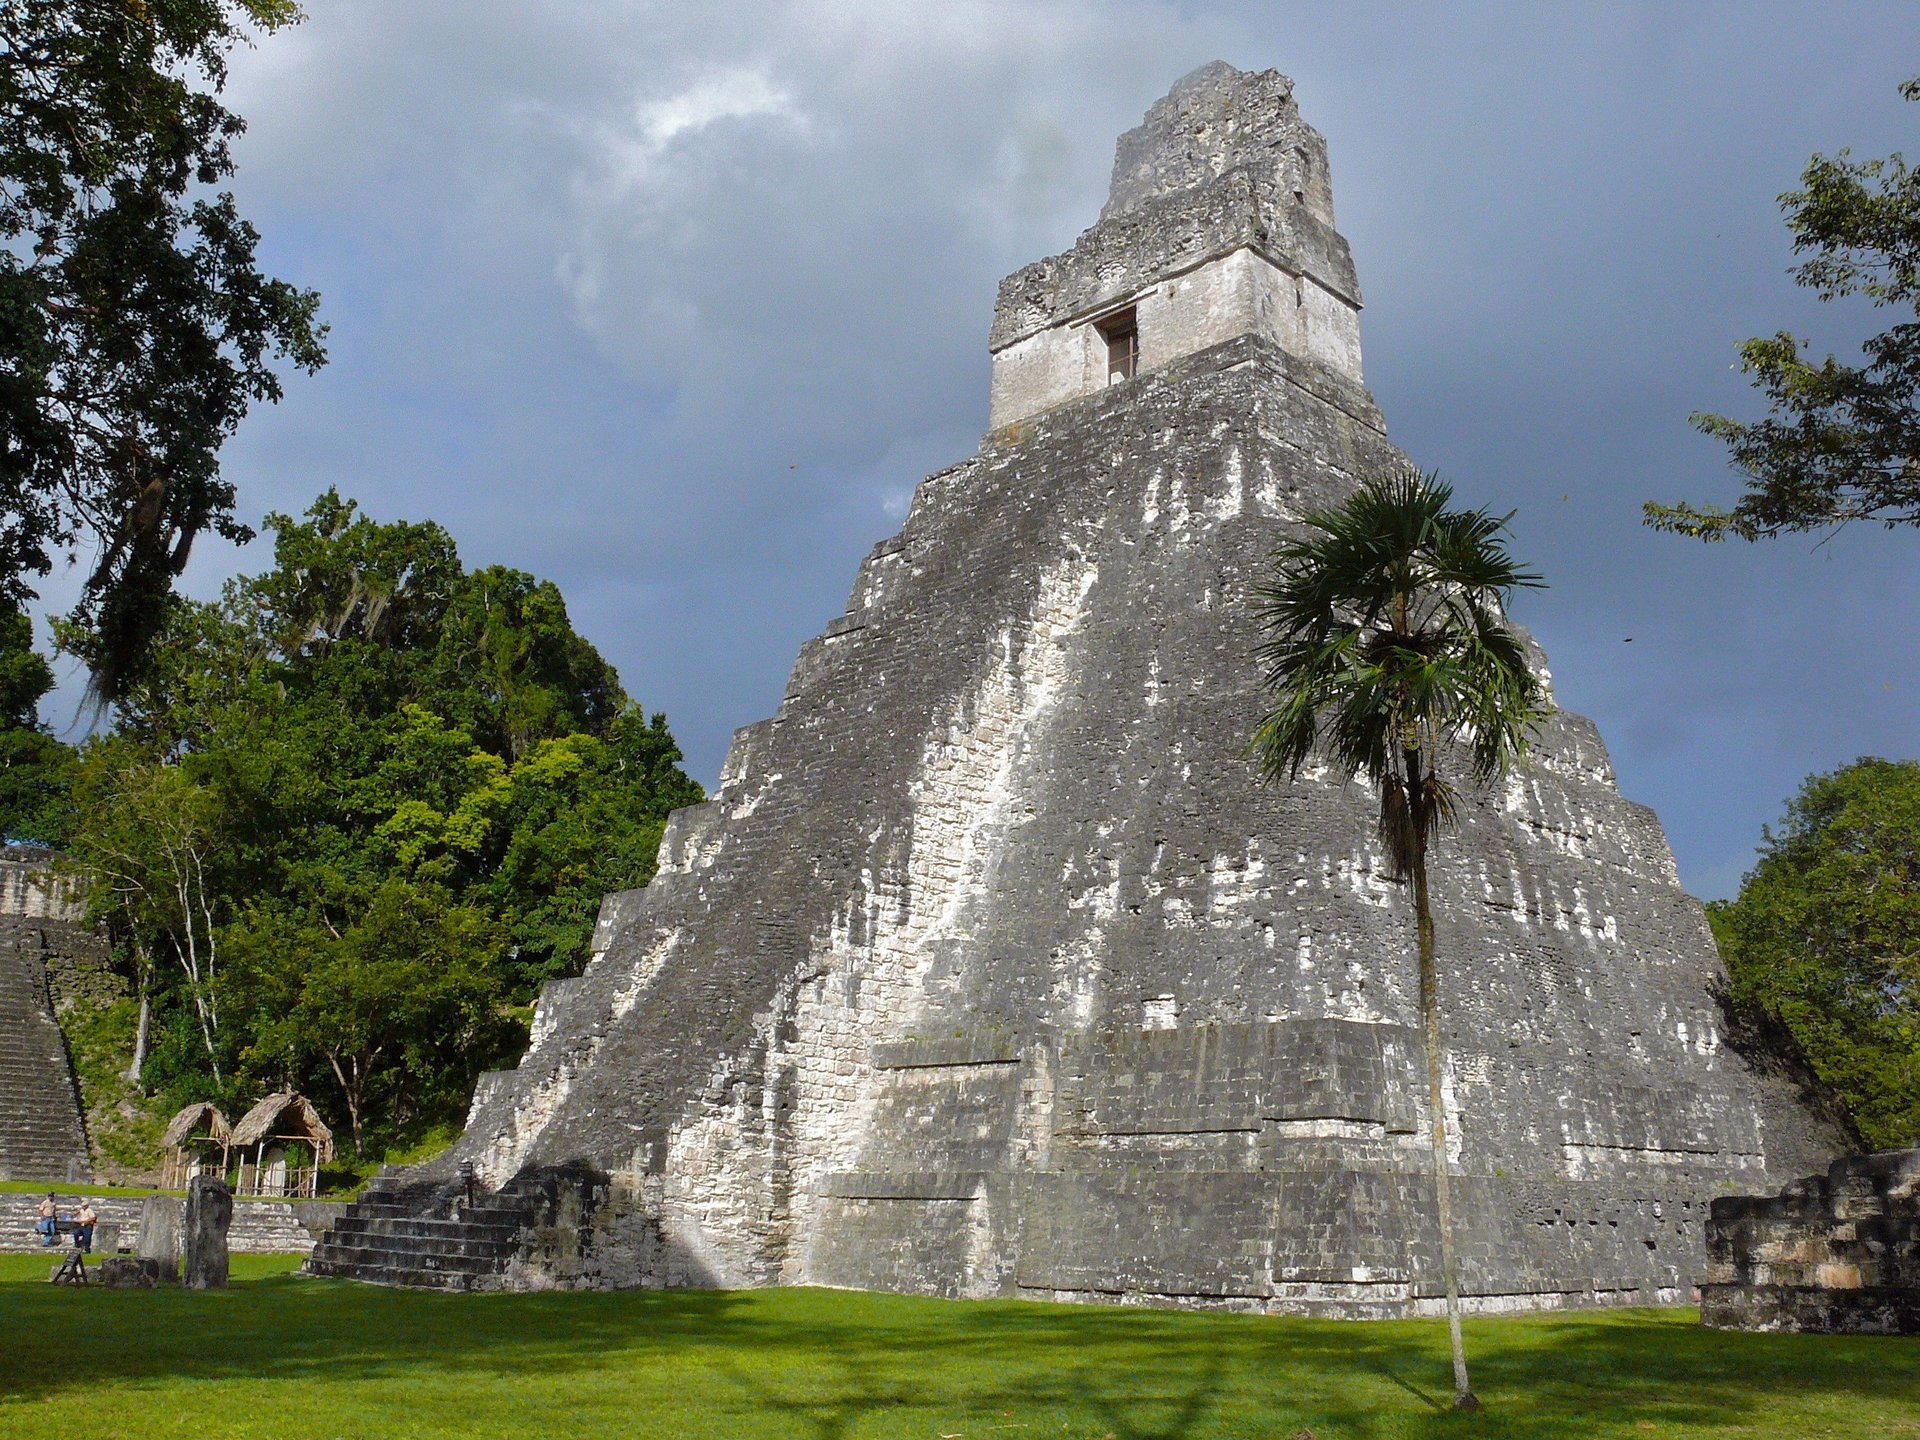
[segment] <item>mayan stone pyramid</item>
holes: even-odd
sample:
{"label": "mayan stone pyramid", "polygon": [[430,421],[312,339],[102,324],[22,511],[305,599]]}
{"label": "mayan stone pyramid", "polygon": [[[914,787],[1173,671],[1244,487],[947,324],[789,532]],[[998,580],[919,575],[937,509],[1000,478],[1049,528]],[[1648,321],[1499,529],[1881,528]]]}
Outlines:
{"label": "mayan stone pyramid", "polygon": [[[1009,276],[993,317],[991,428],[978,454],[921,482],[904,527],[863,562],[846,612],[803,648],[777,714],[738,733],[714,798],[674,816],[652,884],[608,899],[586,973],[548,986],[521,1066],[483,1079],[463,1142],[433,1167],[389,1177],[316,1255],[314,1269],[378,1279],[480,1284],[823,1284],[962,1296],[1013,1295],[1375,1315],[1424,1310],[1439,1292],[1409,897],[1385,877],[1368,789],[1315,769],[1294,785],[1260,786],[1244,748],[1261,709],[1248,593],[1289,524],[1401,458],[1361,380],[1356,272],[1334,219],[1325,142],[1298,114],[1287,77],[1213,64],[1186,77],[1120,140],[1108,205],[1072,249]],[[1620,794],[1594,726],[1562,712],[1518,779],[1468,806],[1435,861],[1450,1132],[1467,1303],[1484,1308],[1684,1297],[1700,1272],[1706,1201],[1820,1169],[1837,1145],[1787,1081],[1733,1051],[1712,992],[1721,972],[1700,905],[1683,893],[1659,822]],[[492,1197],[463,1210],[455,1168],[464,1160]]]}

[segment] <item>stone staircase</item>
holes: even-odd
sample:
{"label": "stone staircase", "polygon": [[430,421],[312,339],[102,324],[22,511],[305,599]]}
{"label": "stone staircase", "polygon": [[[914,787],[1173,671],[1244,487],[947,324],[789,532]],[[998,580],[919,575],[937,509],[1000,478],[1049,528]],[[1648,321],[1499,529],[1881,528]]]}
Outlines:
{"label": "stone staircase", "polygon": [[6,915],[0,918],[0,1178],[79,1182],[90,1178],[87,1139],[78,1095],[63,1036],[53,1014],[47,986],[44,937],[33,919]]}
{"label": "stone staircase", "polygon": [[497,1191],[482,1193],[471,1207],[457,1184],[408,1184],[386,1175],[374,1179],[313,1249],[303,1273],[391,1285],[469,1291],[505,1288],[510,1262],[525,1253],[536,1227],[552,1224],[562,1181],[554,1172],[528,1172]]}

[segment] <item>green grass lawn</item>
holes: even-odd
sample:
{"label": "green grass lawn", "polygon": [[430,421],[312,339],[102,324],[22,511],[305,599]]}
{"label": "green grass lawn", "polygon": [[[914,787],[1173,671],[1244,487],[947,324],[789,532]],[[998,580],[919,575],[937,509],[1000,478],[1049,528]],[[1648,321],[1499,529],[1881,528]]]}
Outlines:
{"label": "green grass lawn", "polygon": [[296,1278],[290,1257],[237,1257],[235,1286],[225,1293],[83,1291],[47,1285],[45,1257],[0,1257],[0,1436],[89,1437],[514,1437],[914,1437],[918,1440],[1182,1440],[1223,1437],[1541,1436],[1920,1437],[1920,1340],[1753,1335],[1706,1331],[1688,1311],[1589,1312],[1469,1322],[1466,1333],[1483,1415],[1451,1414],[1444,1327],[1434,1322],[1349,1323],[1006,1302],[946,1302],[823,1290],[442,1296]]}
{"label": "green grass lawn", "polygon": [[[184,1189],[164,1190],[152,1187],[124,1186],[90,1183],[75,1183],[39,1180],[0,1180],[0,1194],[26,1194],[39,1196],[51,1191],[65,1203],[73,1197],[82,1195],[138,1198],[159,1194],[185,1197]],[[237,1203],[306,1203],[304,1197],[238,1195],[233,1197]],[[317,1198],[321,1201],[338,1201],[350,1199],[355,1192],[342,1191],[337,1193],[324,1192]]]}
{"label": "green grass lawn", "polygon": [[33,1194],[42,1195],[51,1190],[62,1196],[82,1195],[117,1196],[144,1196],[159,1193],[185,1194],[182,1192],[162,1192],[150,1187],[134,1187],[87,1183],[81,1184],[58,1181],[32,1180],[0,1180],[0,1194]]}

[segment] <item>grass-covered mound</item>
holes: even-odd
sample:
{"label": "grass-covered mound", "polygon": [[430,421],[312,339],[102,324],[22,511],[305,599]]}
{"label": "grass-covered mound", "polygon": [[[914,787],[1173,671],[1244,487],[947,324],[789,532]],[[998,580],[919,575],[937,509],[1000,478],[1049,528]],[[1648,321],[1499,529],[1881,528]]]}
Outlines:
{"label": "grass-covered mound", "polygon": [[1909,1339],[1760,1336],[1704,1331],[1689,1312],[1592,1312],[1468,1322],[1468,1344],[1484,1415],[1450,1414],[1445,1327],[1428,1321],[1364,1324],[1001,1302],[957,1303],[824,1290],[456,1296],[408,1293],[293,1277],[291,1257],[237,1257],[235,1287],[224,1293],[79,1291],[47,1285],[45,1258],[0,1256],[0,1432],[13,1440],[96,1437],[437,1437],[442,1436],[739,1437],[1194,1440],[1210,1437],[1367,1437],[1920,1436],[1920,1345]]}

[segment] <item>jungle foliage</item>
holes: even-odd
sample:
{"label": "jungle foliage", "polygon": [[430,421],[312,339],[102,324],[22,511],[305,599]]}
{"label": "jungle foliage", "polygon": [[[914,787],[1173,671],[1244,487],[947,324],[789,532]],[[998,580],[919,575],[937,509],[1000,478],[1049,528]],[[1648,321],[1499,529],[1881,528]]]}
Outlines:
{"label": "jungle foliage", "polygon": [[[339,1119],[362,1154],[458,1118],[478,1071],[512,1061],[525,1039],[525,1011],[543,981],[583,965],[601,896],[648,881],[668,811],[700,800],[662,715],[647,715],[627,697],[614,670],[573,627],[555,586],[501,566],[466,570],[448,533],[435,523],[375,523],[331,490],[300,517],[269,515],[273,567],[230,582],[216,602],[170,601],[147,668],[125,691],[112,727],[72,758],[64,828],[70,862],[89,879],[143,1018],[133,1029],[130,1071],[167,1103],[211,1096],[242,1103],[274,1087],[300,1088]],[[58,628],[62,644],[85,656],[96,634],[73,624]]]}
{"label": "jungle foliage", "polygon": [[1866,758],[1831,773],[1810,777],[1790,803],[1780,828],[1765,830],[1760,859],[1734,900],[1714,903],[1707,910],[1728,969],[1733,1003],[1746,1013],[1785,1029],[1872,1149],[1920,1144],[1920,762]]}
{"label": "jungle foliage", "polygon": [[31,619],[18,608],[0,600],[0,837],[49,845],[59,844],[66,832],[72,752],[53,737],[40,721],[39,705],[54,684],[52,670],[34,647]]}

